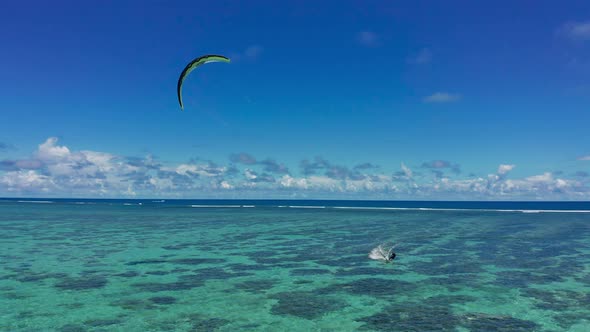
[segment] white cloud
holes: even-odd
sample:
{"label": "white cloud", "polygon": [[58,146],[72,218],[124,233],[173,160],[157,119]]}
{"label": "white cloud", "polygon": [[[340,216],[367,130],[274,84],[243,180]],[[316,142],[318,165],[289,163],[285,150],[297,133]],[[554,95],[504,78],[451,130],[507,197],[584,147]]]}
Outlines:
{"label": "white cloud", "polygon": [[345,180],[345,190],[355,192],[375,192],[386,191],[394,187],[392,183],[390,178],[383,175],[379,175],[377,176],[367,177],[361,180]]}
{"label": "white cloud", "polygon": [[[21,167],[20,172],[7,172],[0,179],[0,183],[5,185],[7,191],[26,192],[46,192],[50,191],[56,193],[64,192],[69,195],[77,193],[81,195],[101,195],[108,194],[121,195],[130,194],[128,180],[126,183],[126,174],[139,170],[139,168],[124,162],[117,157],[109,153],[90,151],[82,151],[72,152],[68,147],[57,145],[57,138],[51,137],[39,145],[37,150],[33,154],[34,158],[27,162],[25,166],[35,165],[36,170],[24,173],[25,167]],[[23,166],[18,161],[15,166]]]}
{"label": "white cloud", "polygon": [[508,164],[501,164],[498,168],[498,169],[497,173],[500,175],[504,175],[511,171],[512,170],[516,167],[516,165]]}
{"label": "white cloud", "polygon": [[583,161],[590,161],[590,155],[586,155],[588,156],[583,156],[578,158],[578,160]]}
{"label": "white cloud", "polygon": [[48,191],[56,188],[55,184],[49,176],[42,175],[33,170],[23,170],[19,171],[7,172],[4,176],[0,177],[0,184],[1,184],[7,187],[8,191],[17,192],[48,192]]}
{"label": "white cloud", "polygon": [[57,146],[56,144],[58,139],[55,137],[50,137],[43,143],[39,145],[37,153],[38,158],[43,161],[53,161],[61,159],[66,158],[70,155],[70,151],[67,147],[63,146]]}
{"label": "white cloud", "polygon": [[[497,198],[508,199],[522,199],[524,198],[545,199],[557,197],[568,197],[573,198],[590,196],[590,188],[584,187],[580,182],[559,178],[555,179],[549,171],[545,173],[528,177],[521,179],[504,179],[495,174],[491,174],[486,178],[479,177],[474,179],[460,180],[452,181],[447,179],[443,181],[437,186],[433,186],[439,193],[443,193],[450,196],[466,197],[470,199],[477,198],[482,198],[493,199]],[[427,185],[425,188],[428,191]]]}
{"label": "white cloud", "polygon": [[249,180],[253,180],[257,178],[257,176],[255,172],[250,169],[246,169],[244,172],[245,177]]}
{"label": "white cloud", "polygon": [[137,193],[133,190],[131,185],[129,185],[127,189],[128,190],[123,193],[123,194],[127,196],[137,196]]}
{"label": "white cloud", "polygon": [[[565,178],[557,177],[556,173],[547,172],[525,177],[507,179],[506,175],[516,167],[511,164],[502,164],[486,176],[471,178],[436,176],[429,173],[417,176],[402,162],[400,171],[392,177],[366,168],[362,176],[349,176],[339,177],[301,172],[302,175],[284,174],[277,178],[264,173],[265,164],[250,165],[244,169],[216,165],[210,162],[200,164],[192,162],[165,166],[155,162],[151,156],[143,158],[126,158],[103,152],[85,150],[73,151],[65,146],[59,146],[56,139],[50,138],[38,147],[27,162],[3,160],[4,172],[0,171],[0,195],[22,195],[88,197],[173,197],[177,198],[221,197],[225,194],[260,195],[300,195],[308,197],[331,195],[362,198],[376,197],[388,199],[498,199],[558,199],[563,198],[590,199],[590,183],[583,177]],[[328,161],[321,159],[321,163],[332,165]]]}
{"label": "white cloud", "polygon": [[197,165],[187,164],[182,164],[175,168],[176,173],[180,174],[181,175],[190,175],[191,173],[196,174],[196,173],[198,170],[198,169]]}
{"label": "white cloud", "polygon": [[562,189],[566,188],[573,182],[565,180],[561,179],[556,179],[555,182],[556,187]]}
{"label": "white cloud", "polygon": [[[171,178],[166,178],[150,177],[149,182],[155,189],[159,191],[163,191],[175,189],[175,186]],[[129,186],[128,189],[129,191]]]}
{"label": "white cloud", "polygon": [[111,154],[102,152],[86,151],[81,151],[85,158],[89,163],[93,165],[99,170],[108,172],[113,170],[116,166],[116,156]]}
{"label": "white cloud", "polygon": [[429,96],[425,97],[423,101],[429,103],[444,103],[457,101],[461,99],[461,95],[459,94],[452,94],[444,92],[437,92]]}
{"label": "white cloud", "polygon": [[282,187],[286,188],[301,189],[307,189],[308,187],[308,183],[306,179],[304,178],[296,178],[289,175],[284,175],[284,176],[280,178],[279,183]]}
{"label": "white cloud", "polygon": [[222,181],[220,184],[220,187],[223,189],[233,189],[234,187],[234,186],[230,184],[230,183],[226,181]]}
{"label": "white cloud", "polygon": [[542,183],[551,182],[553,178],[551,173],[550,172],[546,172],[540,175],[530,176],[526,178],[525,177],[525,181],[533,183]]}
{"label": "white cloud", "polygon": [[214,177],[218,176],[223,175],[227,169],[226,167],[216,167],[206,164],[181,164],[175,168],[175,172],[180,175],[187,176],[195,176]]}
{"label": "white cloud", "polygon": [[337,191],[342,191],[342,181],[325,176],[319,176],[313,175],[306,178],[309,188],[318,190]]}
{"label": "white cloud", "polygon": [[401,165],[402,170],[407,178],[412,178],[413,174],[411,169],[408,167],[402,162]]}
{"label": "white cloud", "polygon": [[583,22],[571,22],[565,23],[559,30],[558,28],[558,33],[565,36],[570,39],[577,41],[583,41],[590,40],[590,21]]}

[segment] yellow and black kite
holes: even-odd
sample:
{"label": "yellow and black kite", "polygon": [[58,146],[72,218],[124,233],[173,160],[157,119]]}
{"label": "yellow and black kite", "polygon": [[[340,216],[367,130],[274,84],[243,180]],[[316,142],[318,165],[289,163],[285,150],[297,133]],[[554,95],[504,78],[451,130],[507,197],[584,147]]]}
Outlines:
{"label": "yellow and black kite", "polygon": [[218,55],[205,55],[197,58],[193,60],[185,67],[180,76],[178,80],[177,88],[178,100],[182,111],[184,109],[183,107],[182,96],[181,91],[183,83],[185,79],[194,69],[203,64],[211,62],[224,62],[229,63],[230,59],[224,56]]}

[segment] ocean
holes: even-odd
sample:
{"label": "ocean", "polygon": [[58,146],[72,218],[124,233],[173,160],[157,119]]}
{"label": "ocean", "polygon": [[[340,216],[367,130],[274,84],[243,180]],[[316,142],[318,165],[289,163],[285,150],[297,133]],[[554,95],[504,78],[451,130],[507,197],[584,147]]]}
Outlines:
{"label": "ocean", "polygon": [[[270,200],[155,200],[25,199],[0,199],[0,331],[590,331],[590,202],[473,202]],[[368,258],[371,251],[378,246],[395,247],[396,259],[389,263]]]}

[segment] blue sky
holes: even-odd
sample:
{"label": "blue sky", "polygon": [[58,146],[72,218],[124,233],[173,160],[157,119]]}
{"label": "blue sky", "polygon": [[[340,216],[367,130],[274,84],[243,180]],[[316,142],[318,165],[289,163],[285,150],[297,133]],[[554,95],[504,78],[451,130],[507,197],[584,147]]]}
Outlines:
{"label": "blue sky", "polygon": [[[590,199],[590,3],[583,1],[554,2],[472,1],[363,2],[359,1],[262,1],[234,2],[177,1],[39,2],[6,3],[0,13],[0,73],[0,196],[171,197],[306,197],[408,199]],[[231,57],[231,64],[214,63],[201,66],[188,77],[183,88],[184,112],[179,109],[175,91],[178,75],[191,59],[210,52]]]}

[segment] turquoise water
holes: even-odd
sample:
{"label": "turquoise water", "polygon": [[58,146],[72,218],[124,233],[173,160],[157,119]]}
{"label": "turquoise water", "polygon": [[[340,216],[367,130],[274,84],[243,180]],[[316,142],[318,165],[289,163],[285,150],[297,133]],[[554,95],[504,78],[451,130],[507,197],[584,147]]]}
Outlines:
{"label": "turquoise water", "polygon": [[[338,331],[590,331],[590,213],[577,212],[525,213],[518,211],[466,210],[405,210],[256,207],[195,207],[179,204],[145,204],[97,201],[42,203],[2,201],[0,207],[0,330],[7,331]],[[397,257],[392,265],[368,259],[371,249],[386,241],[397,243]]]}

